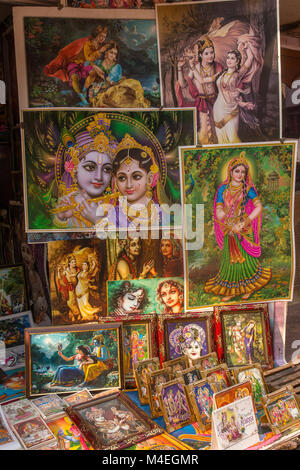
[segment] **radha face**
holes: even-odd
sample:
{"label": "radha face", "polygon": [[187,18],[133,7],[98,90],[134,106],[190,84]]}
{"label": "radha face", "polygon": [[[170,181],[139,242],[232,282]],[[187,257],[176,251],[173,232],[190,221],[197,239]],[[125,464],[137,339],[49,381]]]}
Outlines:
{"label": "radha face", "polygon": [[77,179],[79,188],[87,193],[89,197],[94,198],[101,196],[101,195],[109,185],[111,180],[112,166],[111,161],[108,155],[104,154],[94,151],[92,151],[85,156],[80,162],[77,167]]}
{"label": "radha face", "polygon": [[119,51],[115,48],[113,48],[106,51],[105,56],[110,62],[115,63],[117,58],[118,52]]}
{"label": "radha face", "polygon": [[197,359],[201,357],[201,348],[199,343],[196,340],[192,340],[184,349],[184,353],[189,359],[193,359],[193,360]]}
{"label": "radha face", "polygon": [[132,313],[138,309],[144,297],[144,293],[143,289],[138,289],[135,291],[126,293],[122,298],[121,302],[121,306],[125,312],[130,313]]}
{"label": "radha face", "polygon": [[233,169],[231,173],[232,179],[235,182],[239,184],[244,181],[246,173],[246,170],[244,166],[243,165],[239,165]]}
{"label": "radha face", "polygon": [[236,68],[237,64],[237,58],[235,54],[233,53],[229,53],[227,56],[226,62],[227,68],[234,69]]}
{"label": "radha face", "polygon": [[166,283],[162,286],[160,294],[161,296],[162,302],[170,308],[174,307],[179,304],[180,304],[179,292],[177,288],[170,284]]}
{"label": "radha face", "polygon": [[147,188],[147,171],[140,167],[138,161],[129,158],[130,163],[122,162],[119,168],[116,173],[116,179],[118,188],[123,197],[124,196],[127,197],[128,202],[132,204],[142,202],[146,194]]}
{"label": "radha face", "polygon": [[173,247],[171,241],[166,239],[167,240],[161,240],[161,251],[162,255],[168,258],[172,257],[173,251]]}

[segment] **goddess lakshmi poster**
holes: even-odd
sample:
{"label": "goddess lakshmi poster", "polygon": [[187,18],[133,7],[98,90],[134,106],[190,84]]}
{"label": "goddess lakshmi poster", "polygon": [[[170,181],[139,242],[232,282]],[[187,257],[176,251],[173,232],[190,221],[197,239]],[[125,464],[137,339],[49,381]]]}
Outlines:
{"label": "goddess lakshmi poster", "polygon": [[[187,242],[185,256],[187,278],[185,298],[187,311],[204,306],[243,302],[249,303],[276,300],[291,300],[292,294],[294,271],[294,248],[293,213],[296,143],[288,142],[284,144],[249,144],[242,146],[217,146],[209,148],[199,148],[181,149],[183,186],[183,203],[192,205],[194,213],[191,218],[185,211],[185,223],[187,229],[196,223],[196,210],[201,206],[204,211],[202,222],[195,230],[203,233],[203,244],[199,243],[196,250],[193,243]],[[194,185],[192,190],[186,191],[190,185],[191,177]],[[191,232],[186,238],[191,240]]]}
{"label": "goddess lakshmi poster", "polygon": [[162,91],[162,101],[164,106],[193,106],[197,107],[198,144],[220,144],[276,140],[281,136],[280,85],[278,62],[279,51],[278,47],[277,0],[252,0],[248,2],[241,0],[227,1],[182,3],[177,5],[163,4],[156,6],[160,61],[160,72]]}
{"label": "goddess lakshmi poster", "polygon": [[[30,232],[81,232],[128,231],[146,230],[172,226],[171,206],[177,205],[177,212],[181,217],[180,198],[180,178],[178,149],[180,145],[194,145],[194,110],[138,111],[125,112],[111,111],[99,112],[83,110],[48,110],[23,110],[24,131],[23,136],[24,142],[23,151],[24,161],[26,213],[26,230]],[[180,226],[181,220],[174,216],[175,224]]]}
{"label": "goddess lakshmi poster", "polygon": [[136,11],[119,11],[101,12],[86,10],[38,8],[34,10],[14,9],[14,24],[20,108],[27,107],[70,107],[79,106],[125,108],[140,108],[159,107],[161,102],[160,97],[159,72],[155,17],[154,12],[144,10],[142,14]]}

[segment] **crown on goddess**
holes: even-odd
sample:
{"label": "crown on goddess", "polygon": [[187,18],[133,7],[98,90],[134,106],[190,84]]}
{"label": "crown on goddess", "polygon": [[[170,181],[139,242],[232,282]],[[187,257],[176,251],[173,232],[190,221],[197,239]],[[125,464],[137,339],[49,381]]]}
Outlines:
{"label": "crown on goddess", "polygon": [[154,153],[150,147],[139,144],[133,137],[126,133],[124,137],[121,141],[117,147],[115,153],[115,157],[121,150],[128,149],[127,156],[120,162],[129,165],[132,161],[130,154],[130,149],[137,148],[141,150],[141,157],[146,159],[150,157],[153,163],[150,168],[152,173],[158,173],[159,169],[155,161]]}

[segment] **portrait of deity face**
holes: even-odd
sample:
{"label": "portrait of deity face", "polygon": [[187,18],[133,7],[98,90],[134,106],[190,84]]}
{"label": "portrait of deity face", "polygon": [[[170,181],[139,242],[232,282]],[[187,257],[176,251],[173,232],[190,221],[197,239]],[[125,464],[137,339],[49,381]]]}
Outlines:
{"label": "portrait of deity face", "polygon": [[139,203],[145,202],[145,198],[147,190],[147,183],[151,182],[150,178],[146,170],[140,167],[139,162],[131,158],[127,158],[124,162],[121,163],[119,168],[116,173],[116,181],[118,189],[123,197],[124,195],[130,204]]}
{"label": "portrait of deity face", "polygon": [[171,257],[173,254],[173,246],[171,241],[167,239],[162,239],[161,242],[161,252],[163,256],[167,257]]}
{"label": "portrait of deity face", "polygon": [[128,313],[132,313],[136,311],[139,307],[144,297],[144,293],[143,289],[137,289],[136,291],[130,292],[125,293],[121,300],[121,306],[124,311]]}
{"label": "portrait of deity face", "polygon": [[133,257],[138,257],[141,252],[141,242],[140,238],[134,238],[129,241],[128,252],[129,250],[129,255]]}
{"label": "portrait of deity face", "polygon": [[193,359],[193,360],[197,359],[201,357],[201,353],[202,347],[201,349],[200,343],[195,340],[192,340],[192,341],[186,344],[186,346],[184,346],[183,351],[184,355],[188,356],[189,359]]}
{"label": "portrait of deity face", "polygon": [[164,303],[165,303],[167,307],[171,308],[175,306],[180,302],[179,297],[179,292],[175,285],[170,285],[172,284],[165,282],[161,289],[161,298],[163,302]]}
{"label": "portrait of deity face", "polygon": [[107,154],[91,151],[84,157],[82,159],[78,164],[76,173],[78,186],[81,190],[86,192],[89,197],[94,198],[99,197],[106,189],[109,185],[111,181],[112,165],[110,157]]}

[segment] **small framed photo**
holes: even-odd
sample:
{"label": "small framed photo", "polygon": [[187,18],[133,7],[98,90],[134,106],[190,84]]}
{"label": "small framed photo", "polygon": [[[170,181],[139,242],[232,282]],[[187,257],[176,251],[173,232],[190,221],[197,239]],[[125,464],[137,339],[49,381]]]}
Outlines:
{"label": "small framed photo", "polygon": [[300,410],[297,398],[294,390],[292,386],[288,385],[272,393],[265,395],[261,400],[269,423],[275,433],[281,433],[286,430],[295,426],[299,427],[300,421]]}
{"label": "small framed photo", "polygon": [[203,378],[207,378],[208,381],[212,384],[213,384],[216,391],[221,391],[233,385],[231,376],[227,364],[223,363],[221,364],[220,364],[214,368],[203,371],[202,372]]}
{"label": "small framed photo", "polygon": [[178,357],[184,355],[188,358],[189,366],[193,365],[192,361],[199,359],[202,356],[204,356],[213,351],[212,326],[212,312],[196,312],[192,313],[186,313],[180,316],[176,315],[157,315],[158,327],[158,336],[159,348],[161,363]]}
{"label": "small framed photo", "polygon": [[210,369],[216,367],[219,363],[218,357],[216,352],[215,351],[199,358],[194,360],[192,358],[192,362],[193,366],[197,366],[200,370],[205,370]]}
{"label": "small framed photo", "polygon": [[137,362],[133,364],[133,369],[140,402],[142,404],[149,404],[149,398],[147,386],[147,377],[149,373],[156,371],[160,369],[160,365],[159,358],[155,356],[155,358],[145,360]]}
{"label": "small framed photo", "polygon": [[243,398],[247,396],[252,396],[253,402],[254,412],[256,409],[253,397],[252,390],[251,382],[247,381],[242,383],[236,384],[222,391],[215,393],[214,398],[214,404],[217,409],[227,405]]}
{"label": "small framed photo", "polygon": [[[153,358],[157,356],[156,324],[156,314],[149,314],[147,315],[131,315],[122,317],[123,359],[123,366],[125,386],[135,382],[133,367],[134,363]],[[116,320],[112,317],[106,317],[103,321],[106,323],[110,323]]]}
{"label": "small framed photo", "polygon": [[121,391],[117,391],[108,395],[80,404],[67,408],[66,411],[70,418],[79,429],[95,450],[112,450],[123,449],[161,433],[161,428],[155,423]]}
{"label": "small framed photo", "polygon": [[12,426],[12,429],[19,439],[24,448],[27,450],[42,444],[46,444],[50,441],[55,440],[55,437],[46,424],[40,417],[35,417],[29,419],[25,421],[19,422]]}
{"label": "small framed photo", "polygon": [[123,381],[122,334],[120,322],[109,324],[99,324],[30,328],[25,331],[26,365],[26,397],[35,397],[50,393],[68,394],[72,392],[80,391],[82,387],[96,391],[117,388],[123,388]]}
{"label": "small framed photo", "polygon": [[176,371],[175,374],[176,377],[182,377],[184,380],[185,385],[188,385],[198,381],[202,379],[202,376],[200,371],[198,367],[190,367],[182,371]]}
{"label": "small framed photo", "polygon": [[206,431],[210,429],[211,423],[211,417],[213,409],[213,399],[215,391],[214,386],[205,379],[193,383],[186,386],[187,394],[191,408],[198,423],[201,431]]}
{"label": "small framed photo", "polygon": [[32,404],[32,400],[24,399],[5,404],[4,403],[1,407],[10,425],[14,425],[15,423],[29,419],[38,416],[38,412],[36,408]]}
{"label": "small framed photo", "polygon": [[160,406],[162,410],[166,426],[167,432],[172,432],[189,424],[193,421],[193,417],[187,397],[183,378],[178,378],[166,383],[158,386],[157,393],[159,394]]}
{"label": "small framed photo", "polygon": [[149,401],[149,405],[151,413],[151,418],[155,418],[163,415],[160,406],[159,396],[157,392],[157,387],[162,384],[171,381],[171,376],[170,372],[168,368],[164,368],[153,372],[150,372],[147,377],[147,386]]}
{"label": "small framed photo", "polygon": [[28,303],[24,265],[20,264],[12,265],[0,266],[0,316],[21,313],[28,309]]}
{"label": "small framed photo", "polygon": [[0,408],[0,451],[3,450],[20,450],[21,448],[20,444],[14,435],[9,426],[6,419],[1,407]]}
{"label": "small framed photo", "polygon": [[77,404],[82,403],[89,400],[93,398],[92,394],[90,393],[88,389],[84,389],[76,393],[75,391],[75,393],[68,396],[63,399],[66,405],[69,406],[73,406]]}
{"label": "small framed photo", "polygon": [[215,338],[219,360],[227,363],[229,368],[241,367],[255,363],[260,363],[264,369],[269,369],[273,367],[273,353],[268,308],[268,304],[254,304],[256,305],[224,306],[214,307],[215,329]]}
{"label": "small framed photo", "polygon": [[261,365],[257,363],[250,366],[246,366],[239,369],[234,369],[233,372],[236,383],[242,383],[250,381],[252,388],[252,393],[255,405],[257,409],[263,408],[261,403],[262,397],[268,394],[268,387],[265,381],[264,374]]}
{"label": "small framed photo", "polygon": [[32,403],[37,409],[43,418],[43,419],[47,420],[48,419],[64,412],[65,405],[63,401],[58,395],[55,394],[51,395],[47,395],[33,399]]}
{"label": "small framed photo", "polygon": [[175,359],[170,360],[163,363],[163,367],[168,369],[173,380],[174,379],[176,378],[176,373],[180,371],[182,372],[188,368],[189,366],[188,358],[186,356],[182,356]]}

